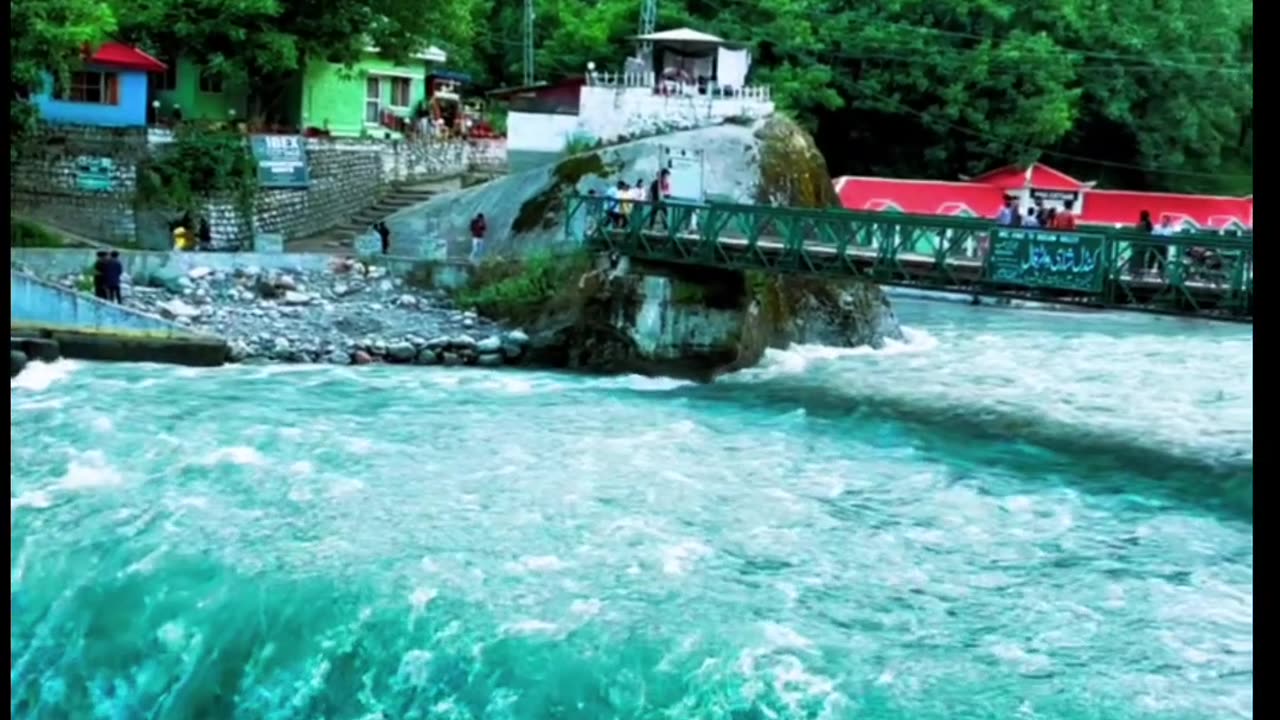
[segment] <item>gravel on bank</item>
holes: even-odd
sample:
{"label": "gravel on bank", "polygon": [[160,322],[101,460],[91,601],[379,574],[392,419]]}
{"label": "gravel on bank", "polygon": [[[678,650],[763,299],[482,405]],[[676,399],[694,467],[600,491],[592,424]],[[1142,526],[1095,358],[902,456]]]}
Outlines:
{"label": "gravel on bank", "polygon": [[[380,362],[427,365],[467,365],[496,366],[521,362],[529,341],[523,331],[505,329],[473,312],[458,308],[444,291],[418,289],[398,278],[388,276],[383,268],[340,258],[325,272],[291,273],[247,267],[228,272],[198,266],[183,274],[161,273],[125,278],[122,287],[123,304],[226,339],[234,362],[321,363],[340,365]],[[91,291],[89,279],[81,273],[55,278],[63,286]]]}

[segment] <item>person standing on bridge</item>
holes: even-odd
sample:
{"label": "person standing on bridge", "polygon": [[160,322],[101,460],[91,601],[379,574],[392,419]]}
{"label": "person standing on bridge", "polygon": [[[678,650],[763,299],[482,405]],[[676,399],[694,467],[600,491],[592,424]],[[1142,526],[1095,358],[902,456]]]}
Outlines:
{"label": "person standing on bridge", "polygon": [[657,219],[661,216],[664,230],[668,228],[667,211],[664,204],[670,193],[670,185],[669,181],[670,169],[663,168],[649,186],[648,191],[649,201],[652,205],[649,223],[649,229],[654,229]]}
{"label": "person standing on bridge", "polygon": [[1054,229],[1066,231],[1074,231],[1076,228],[1076,220],[1073,211],[1073,201],[1069,199],[1064,201],[1063,208],[1055,215],[1053,227]]}
{"label": "person standing on bridge", "polygon": [[618,181],[616,185],[608,189],[606,193],[605,210],[610,227],[621,227],[625,224],[621,210],[621,201],[625,186],[624,181]]}
{"label": "person standing on bridge", "polygon": [[996,225],[1001,226],[1008,227],[1017,225],[1018,211],[1016,205],[1016,199],[1012,197],[1006,197],[1003,206],[1000,210],[996,218]]}

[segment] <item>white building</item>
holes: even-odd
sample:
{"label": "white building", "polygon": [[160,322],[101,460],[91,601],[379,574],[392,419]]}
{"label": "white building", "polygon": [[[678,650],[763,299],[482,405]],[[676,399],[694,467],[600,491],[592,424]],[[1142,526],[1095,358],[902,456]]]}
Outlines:
{"label": "white building", "polygon": [[490,94],[511,100],[507,126],[508,159],[514,171],[556,159],[572,144],[610,143],[672,131],[715,125],[729,118],[758,119],[775,111],[768,88],[746,84],[751,59],[747,50],[714,36],[688,29],[678,29],[634,37],[639,45],[651,44],[652,52],[627,59],[621,71],[605,71],[590,63],[585,75],[558,82],[497,91]]}

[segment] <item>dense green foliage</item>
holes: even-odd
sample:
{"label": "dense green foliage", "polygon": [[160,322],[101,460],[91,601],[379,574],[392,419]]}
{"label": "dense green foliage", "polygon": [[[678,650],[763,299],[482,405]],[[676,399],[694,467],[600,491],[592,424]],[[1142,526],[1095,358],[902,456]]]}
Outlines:
{"label": "dense green foliage", "polygon": [[230,132],[206,132],[179,132],[174,141],[165,151],[152,157],[140,168],[138,198],[142,203],[166,209],[185,211],[198,215],[206,199],[218,197],[232,198],[241,209],[250,208],[258,186],[257,167],[243,136]]}
{"label": "dense green foliage", "polygon": [[568,288],[578,288],[580,278],[590,269],[590,256],[585,253],[554,255],[550,253],[538,253],[522,259],[499,259],[483,263],[477,267],[467,287],[456,294],[455,299],[460,306],[474,308],[484,316],[520,324],[532,323]]}
{"label": "dense green foliage", "polygon": [[67,245],[64,239],[41,226],[11,215],[11,247],[31,247],[52,248],[63,247]]}
{"label": "dense green foliage", "polygon": [[[1035,157],[1104,185],[1230,192],[1252,190],[1252,4],[1244,0],[1169,0],[1068,0],[1031,6],[1009,0],[897,0],[867,4],[814,0],[661,0],[659,27],[688,25],[750,44],[757,82],[771,85],[780,104],[814,132],[833,173],[951,177]],[[520,78],[521,4],[481,0],[445,0],[428,4],[398,0],[16,0],[11,6],[14,87],[29,89],[40,66],[62,69],[83,44],[110,34],[162,53],[181,51],[210,59],[213,68],[230,76],[253,77],[256,113],[269,114],[280,80],[312,57],[351,63],[368,44],[403,57],[430,43],[447,49],[452,67],[469,71],[486,87],[516,83]],[[583,71],[589,60],[604,68],[620,68],[639,19],[637,0],[536,0],[537,74],[541,80]],[[11,129],[24,127],[28,117],[17,100],[11,107]]]}
{"label": "dense green foliage", "polygon": [[62,78],[79,59],[82,48],[104,39],[115,27],[114,16],[109,6],[99,0],[17,0],[11,3],[10,41],[11,45],[11,107],[10,130],[12,160],[22,140],[34,126],[35,114],[32,107],[25,99],[39,90],[44,71]]}

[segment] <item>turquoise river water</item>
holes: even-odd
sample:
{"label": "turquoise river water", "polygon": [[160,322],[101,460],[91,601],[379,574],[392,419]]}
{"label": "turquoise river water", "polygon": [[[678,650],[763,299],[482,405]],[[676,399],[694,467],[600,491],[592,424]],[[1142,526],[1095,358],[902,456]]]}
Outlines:
{"label": "turquoise river water", "polygon": [[897,718],[907,720],[1252,718],[1252,329],[1171,319],[901,302],[910,342],[873,353],[801,348],[772,354],[762,366],[703,387],[662,380],[440,368],[231,367],[209,370],[64,362],[30,369],[11,384],[12,716],[16,718],[389,720]]}

